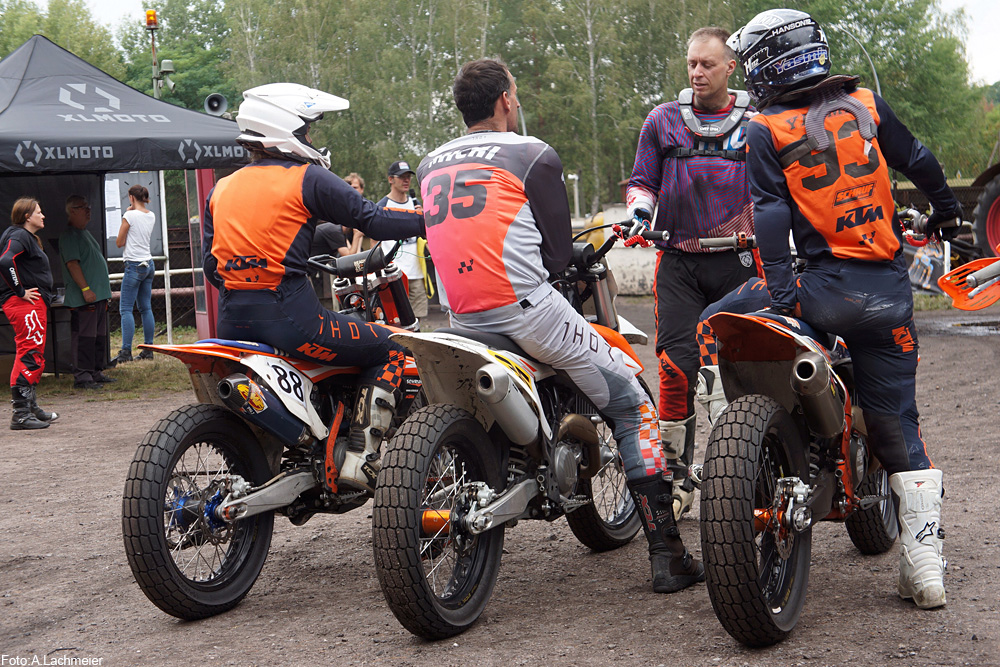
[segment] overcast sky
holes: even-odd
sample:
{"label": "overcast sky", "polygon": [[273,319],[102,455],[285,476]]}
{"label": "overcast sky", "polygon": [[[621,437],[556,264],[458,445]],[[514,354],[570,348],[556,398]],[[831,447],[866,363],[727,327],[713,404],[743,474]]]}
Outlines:
{"label": "overcast sky", "polygon": [[[950,11],[964,7],[969,17],[968,23],[969,33],[967,44],[967,55],[971,68],[973,81],[983,83],[992,83],[1000,80],[1000,58],[997,54],[995,30],[1000,26],[1000,0],[939,0],[943,10]],[[142,0],[85,0],[97,20],[103,23],[113,25],[126,18],[144,23],[144,5]],[[47,6],[47,0],[35,0],[40,5]]]}

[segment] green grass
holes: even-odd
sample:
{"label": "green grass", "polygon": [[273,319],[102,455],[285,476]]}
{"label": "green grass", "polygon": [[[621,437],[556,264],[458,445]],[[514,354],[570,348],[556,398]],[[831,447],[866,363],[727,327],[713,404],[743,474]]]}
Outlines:
{"label": "green grass", "polygon": [[[73,373],[61,373],[59,378],[46,374],[39,387],[40,394],[47,396],[84,396],[93,400],[109,400],[142,398],[161,395],[170,392],[191,390],[189,374],[184,364],[177,359],[163,354],[154,353],[154,359],[124,363],[105,371],[106,375],[117,380],[113,383],[106,383],[101,390],[73,389]],[[196,331],[193,327],[180,327],[173,330],[173,342],[177,344],[192,343],[198,339]],[[111,354],[116,354],[121,345],[120,332],[114,332],[111,337]],[[166,344],[166,334],[154,338],[154,344]],[[133,355],[138,353],[139,349],[133,349]]]}
{"label": "green grass", "polygon": [[915,292],[913,296],[915,311],[932,311],[949,310],[952,306],[952,298],[942,294],[918,293]]}

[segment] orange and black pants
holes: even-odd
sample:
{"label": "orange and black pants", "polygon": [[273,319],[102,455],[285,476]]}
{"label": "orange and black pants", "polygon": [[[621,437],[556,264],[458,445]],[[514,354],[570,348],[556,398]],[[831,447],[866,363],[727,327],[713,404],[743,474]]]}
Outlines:
{"label": "orange and black pants", "polygon": [[657,326],[656,351],[659,363],[660,388],[659,395],[659,419],[667,421],[683,420],[694,413],[694,396],[701,357],[696,332],[703,310],[757,274],[751,251],[703,253],[688,253],[672,250],[661,250],[658,254],[654,287]]}

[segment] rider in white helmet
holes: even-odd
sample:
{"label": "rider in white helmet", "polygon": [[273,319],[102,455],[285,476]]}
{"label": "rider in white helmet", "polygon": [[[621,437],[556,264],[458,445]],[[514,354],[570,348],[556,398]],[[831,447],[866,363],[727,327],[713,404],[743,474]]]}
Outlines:
{"label": "rider in white helmet", "polygon": [[390,341],[388,329],[322,308],[309,280],[307,262],[316,224],[323,220],[356,228],[374,239],[400,239],[424,234],[422,214],[380,209],[330,171],[329,150],[312,146],[309,126],[328,112],[347,109],[350,103],[345,99],[294,83],[273,83],[246,91],[236,120],[241,133],[236,140],[250,150],[252,163],[219,181],[207,199],[204,215],[204,271],[207,280],[220,289],[218,332],[219,337],[268,343],[296,357],[364,369],[348,445],[339,445],[328,463],[339,471],[338,483],[372,492],[379,467],[379,443],[391,419],[404,361],[404,348]]}

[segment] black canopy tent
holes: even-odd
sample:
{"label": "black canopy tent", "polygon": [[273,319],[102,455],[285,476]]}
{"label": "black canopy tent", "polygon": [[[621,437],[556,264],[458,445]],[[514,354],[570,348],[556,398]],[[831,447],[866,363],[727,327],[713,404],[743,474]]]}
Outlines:
{"label": "black canopy tent", "polygon": [[[0,61],[0,215],[5,222],[17,197],[28,195],[38,199],[46,216],[46,228],[41,232],[57,284],[61,284],[61,263],[57,250],[57,239],[66,227],[64,204],[68,194],[82,194],[93,204],[96,212],[89,229],[105,248],[108,235],[104,211],[123,211],[127,202],[105,200],[104,175],[115,172],[230,168],[247,160],[244,149],[234,142],[239,130],[233,121],[181,108],[150,97],[122,83],[38,34]],[[10,326],[0,333],[0,351],[12,350]],[[159,206],[161,232],[165,238],[164,210]],[[50,338],[62,339],[61,331],[50,331]],[[59,352],[60,362],[66,357],[67,343]],[[0,222],[0,230],[10,223]]]}

